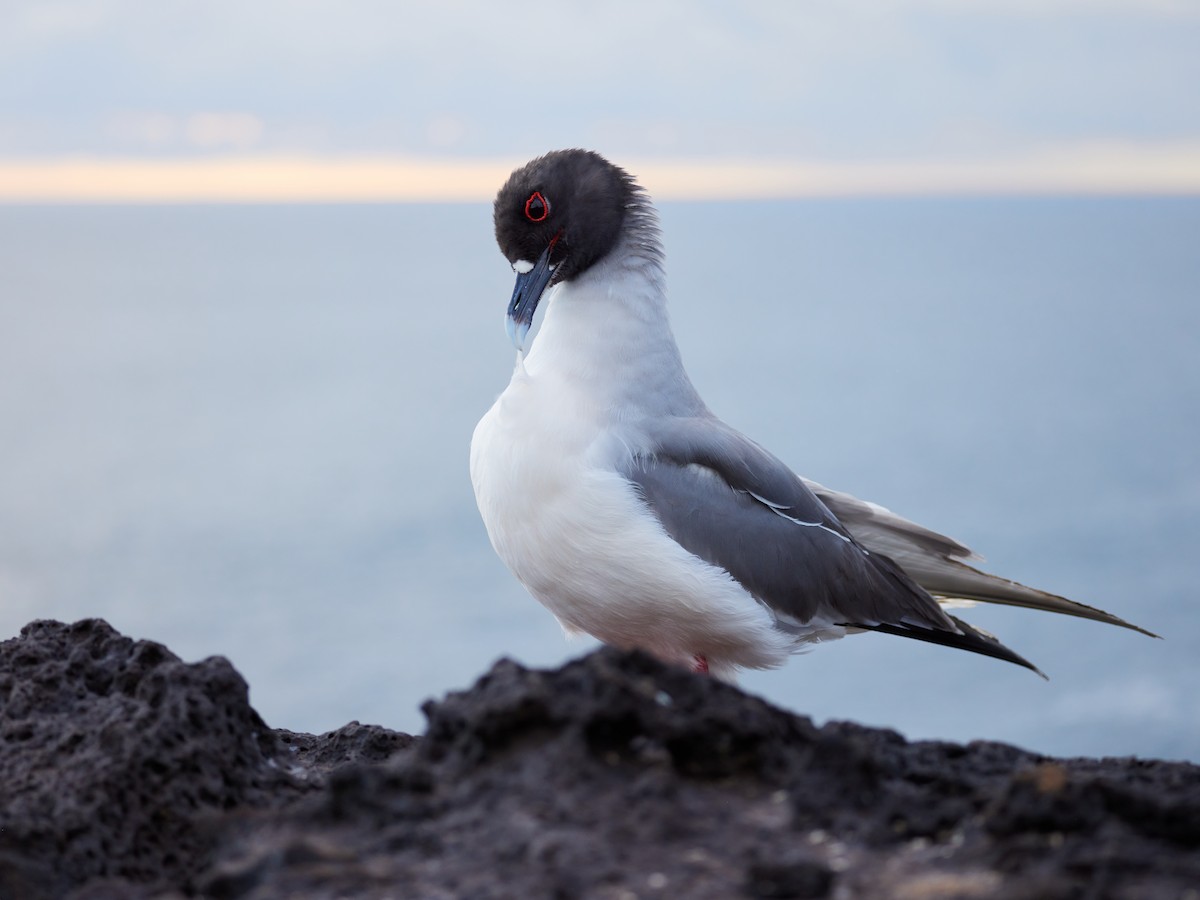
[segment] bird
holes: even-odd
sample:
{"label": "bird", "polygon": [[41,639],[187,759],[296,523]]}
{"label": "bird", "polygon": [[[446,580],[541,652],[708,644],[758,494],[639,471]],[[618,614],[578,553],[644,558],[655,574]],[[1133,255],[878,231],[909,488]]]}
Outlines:
{"label": "bird", "polygon": [[[496,240],[517,278],[506,312],[506,329],[518,352],[511,381],[478,423],[471,441],[470,470],[476,501],[493,548],[522,585],[557,618],[567,635],[588,634],[605,644],[647,652],[665,662],[732,681],[742,669],[772,669],[815,644],[858,633],[880,632],[981,654],[1044,673],[1021,655],[946,610],[980,601],[1068,614],[1156,635],[1107,612],[986,573],[971,564],[979,558],[962,544],[871,503],[798,476],[774,455],[713,415],[686,373],[668,318],[663,248],[658,217],[650,196],[629,173],[591,150],[565,149],[541,155],[513,171],[496,195],[492,214]],[[545,314],[529,347],[529,332],[539,305]]]}

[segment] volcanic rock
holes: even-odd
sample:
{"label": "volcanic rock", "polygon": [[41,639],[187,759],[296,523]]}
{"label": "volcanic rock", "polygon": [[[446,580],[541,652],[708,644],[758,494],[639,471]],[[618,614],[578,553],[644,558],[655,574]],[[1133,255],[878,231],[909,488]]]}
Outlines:
{"label": "volcanic rock", "polygon": [[1200,877],[1200,768],[1189,764],[1133,759],[1053,759],[997,743],[908,742],[895,733],[841,722],[819,727],[715,680],[667,667],[642,654],[603,649],[554,671],[536,671],[503,660],[468,690],[425,705],[429,728],[420,739],[356,722],[319,737],[269,728],[248,704],[246,684],[224,658],[185,664],[159,644],[125,638],[99,619],[70,625],[40,620],[0,646],[0,900],[136,898],[655,898],[1196,898]]}

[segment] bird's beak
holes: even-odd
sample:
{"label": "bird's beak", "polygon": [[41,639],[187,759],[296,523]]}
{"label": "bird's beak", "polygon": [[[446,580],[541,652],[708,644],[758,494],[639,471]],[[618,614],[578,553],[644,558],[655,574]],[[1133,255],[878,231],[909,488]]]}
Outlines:
{"label": "bird's beak", "polygon": [[551,253],[557,241],[557,237],[541,254],[531,269],[518,273],[506,320],[506,330],[511,340],[518,350],[524,351],[525,340],[531,327],[537,306],[553,275],[555,268],[550,262]]}

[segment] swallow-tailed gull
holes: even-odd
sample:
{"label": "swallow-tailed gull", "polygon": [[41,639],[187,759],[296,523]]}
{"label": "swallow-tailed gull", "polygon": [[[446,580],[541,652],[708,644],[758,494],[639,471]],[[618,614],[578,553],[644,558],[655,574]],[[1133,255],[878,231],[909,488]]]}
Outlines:
{"label": "swallow-tailed gull", "polygon": [[[770,453],[711,414],[687,376],[668,320],[658,219],[649,197],[630,175],[592,151],[568,150],[545,154],[513,172],[494,201],[494,227],[499,247],[517,274],[506,323],[519,352],[511,382],[475,429],[469,463],[478,506],[495,550],[528,591],[555,615],[568,633],[584,632],[610,645],[641,648],[664,660],[730,679],[739,668],[773,668],[806,646],[857,632],[882,632],[968,650],[1039,670],[996,639],[949,614],[942,607],[957,599],[1032,607],[1143,630],[1100,610],[980,572],[967,548],[875,505],[800,478]],[[537,306],[545,301],[545,317],[528,353],[523,351]]]}

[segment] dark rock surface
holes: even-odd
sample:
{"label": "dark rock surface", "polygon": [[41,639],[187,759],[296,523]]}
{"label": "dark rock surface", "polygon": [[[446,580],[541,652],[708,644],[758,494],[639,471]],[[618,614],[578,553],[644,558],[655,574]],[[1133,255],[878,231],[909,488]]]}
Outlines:
{"label": "dark rock surface", "polygon": [[470,690],[428,705],[429,731],[419,739],[356,722],[319,737],[268,728],[248,704],[245,681],[220,657],[186,665],[159,644],[127,639],[98,619],[73,624],[37,621],[0,646],[0,900],[184,897],[551,898],[1188,898],[1200,900],[1200,767],[1142,760],[1058,760],[997,744],[908,743],[894,733],[837,722],[820,728],[718,682],[665,667],[642,655],[603,650],[556,671],[533,671],[502,661]]}

